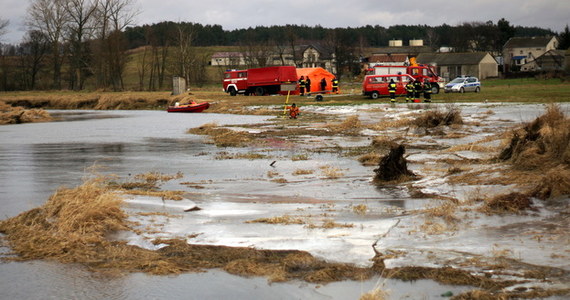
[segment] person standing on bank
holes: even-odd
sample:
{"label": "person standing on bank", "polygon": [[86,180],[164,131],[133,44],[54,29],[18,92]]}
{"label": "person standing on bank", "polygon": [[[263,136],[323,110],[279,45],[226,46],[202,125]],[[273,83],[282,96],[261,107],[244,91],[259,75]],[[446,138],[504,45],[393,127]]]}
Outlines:
{"label": "person standing on bank", "polygon": [[310,95],[311,87],[311,81],[308,75],[305,82],[305,88],[307,95],[311,96]]}
{"label": "person standing on bank", "polygon": [[390,79],[390,81],[388,85],[388,89],[390,96],[390,100],[392,103],[396,101],[395,98],[397,87],[396,82],[395,84],[394,79]]}
{"label": "person standing on bank", "polygon": [[416,79],[414,82],[414,102],[420,102],[420,100],[421,92],[423,91],[423,87],[422,83],[420,79]]}
{"label": "person standing on bank", "polygon": [[429,79],[426,78],[424,82],[424,102],[431,102],[431,92],[432,94],[431,84],[429,80]]}
{"label": "person standing on bank", "polygon": [[407,94],[406,97],[406,102],[413,102],[414,98],[414,81],[412,80],[410,80],[405,86]]}
{"label": "person standing on bank", "polygon": [[332,89],[332,93],[338,93],[338,86],[339,82],[337,78],[335,76],[331,81]]}
{"label": "person standing on bank", "polygon": [[301,76],[299,80],[300,96],[303,96],[305,91],[305,85],[306,85],[304,76]]}

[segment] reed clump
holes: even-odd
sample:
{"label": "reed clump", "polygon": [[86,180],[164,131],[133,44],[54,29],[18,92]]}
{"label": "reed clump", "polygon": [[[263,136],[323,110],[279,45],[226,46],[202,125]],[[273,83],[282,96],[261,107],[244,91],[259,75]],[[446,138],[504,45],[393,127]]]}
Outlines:
{"label": "reed clump", "polygon": [[546,112],[534,120],[511,132],[508,144],[500,153],[497,158],[510,164],[515,171],[523,171],[530,172],[536,176],[528,181],[536,183],[528,195],[542,199],[546,199],[570,194],[570,118],[564,114],[558,104],[552,104],[547,107]]}
{"label": "reed clump", "polygon": [[14,107],[9,105],[2,101],[0,101],[0,125],[15,124],[29,123],[36,122],[48,122],[53,120],[50,114],[46,111],[42,109],[27,109],[18,106]]}
{"label": "reed clump", "polygon": [[548,168],[561,164],[566,166],[570,166],[570,120],[561,110],[559,105],[553,104],[548,106],[547,111],[541,116],[517,129],[513,130],[508,146],[504,148],[498,156],[498,160],[509,162],[514,168],[522,170],[532,170]]}
{"label": "reed clump", "polygon": [[331,124],[327,126],[328,129],[336,134],[351,135],[358,135],[362,129],[363,127],[361,122],[358,117],[359,116],[354,115],[350,116],[340,123]]}
{"label": "reed clump", "polygon": [[434,110],[430,110],[420,115],[414,120],[410,123],[414,126],[425,129],[439,127],[437,126],[442,126],[459,125],[463,124],[463,120],[461,116],[461,111],[458,107],[454,106],[448,106],[446,111]]}
{"label": "reed clump", "polygon": [[216,146],[221,147],[246,147],[252,143],[253,139],[247,132],[241,132],[225,128],[220,127],[214,123],[209,123],[202,126],[195,128],[190,129],[186,132],[192,134],[205,135],[209,136],[212,141]]}

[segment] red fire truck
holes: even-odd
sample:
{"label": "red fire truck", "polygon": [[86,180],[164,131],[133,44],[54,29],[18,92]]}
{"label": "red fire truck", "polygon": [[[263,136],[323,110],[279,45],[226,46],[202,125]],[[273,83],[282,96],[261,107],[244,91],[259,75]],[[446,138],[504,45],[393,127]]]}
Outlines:
{"label": "red fire truck", "polygon": [[287,95],[288,93],[291,95],[299,94],[297,79],[296,67],[292,66],[276,66],[272,67],[255,68],[243,70],[229,70],[224,73],[223,86],[223,91],[233,96],[238,94],[251,95],[267,95],[276,94]]}
{"label": "red fire truck", "polygon": [[413,64],[409,66],[396,66],[378,65],[368,69],[367,71],[367,75],[400,75],[407,74],[411,76],[416,80],[419,79],[424,82],[426,78],[432,83],[432,93],[435,94],[439,93],[440,88],[444,88],[445,82],[441,77],[436,74],[434,67],[430,65],[418,64]]}

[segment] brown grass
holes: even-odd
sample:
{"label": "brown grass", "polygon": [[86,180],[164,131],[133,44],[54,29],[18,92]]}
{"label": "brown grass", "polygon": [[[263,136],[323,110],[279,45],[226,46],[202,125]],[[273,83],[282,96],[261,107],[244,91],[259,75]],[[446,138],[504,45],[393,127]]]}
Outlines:
{"label": "brown grass", "polygon": [[353,115],[348,117],[342,122],[328,125],[327,128],[332,132],[337,133],[335,134],[352,135],[358,135],[362,129],[362,124],[357,115]]}
{"label": "brown grass", "polygon": [[548,106],[547,110],[544,115],[525,125],[521,128],[516,129],[511,133],[511,137],[507,147],[501,151],[498,157],[499,160],[508,161],[514,168],[524,170],[541,170],[548,169],[560,164],[566,165],[570,165],[570,120],[561,110],[559,105],[553,104]]}
{"label": "brown grass", "polygon": [[359,215],[365,215],[367,212],[368,208],[367,206],[363,204],[360,204],[352,207],[353,212]]}
{"label": "brown grass", "polygon": [[48,112],[42,109],[25,109],[22,107],[13,107],[9,105],[2,101],[0,101],[0,125],[15,124],[29,123],[38,122],[48,122],[53,120],[53,119]]}
{"label": "brown grass", "polygon": [[532,201],[528,195],[515,192],[509,194],[501,195],[496,196],[490,199],[485,199],[484,204],[480,209],[480,211],[490,214],[520,213],[524,211],[532,208]]}
{"label": "brown grass", "polygon": [[343,176],[344,176],[344,174],[341,169],[331,166],[323,166],[322,168],[321,166],[321,171],[324,178],[329,179],[337,179]]}
{"label": "brown grass", "polygon": [[463,120],[461,116],[461,111],[458,107],[454,106],[448,106],[446,113],[438,110],[430,110],[417,117],[411,124],[419,128],[434,128],[440,126],[446,126],[463,124]]}
{"label": "brown grass", "polygon": [[570,195],[570,168],[561,165],[548,170],[544,175],[539,182],[533,189],[531,192],[531,195],[540,199],[546,200],[546,199],[559,197],[563,195]]}
{"label": "brown grass", "polygon": [[225,128],[219,127],[214,123],[209,123],[197,128],[188,129],[187,133],[193,134],[204,135],[208,135],[211,139],[214,144],[219,147],[244,147],[250,145],[253,140],[249,133],[245,132],[240,132]]}
{"label": "brown grass", "polygon": [[280,216],[268,218],[261,218],[249,221],[246,221],[246,223],[257,223],[276,224],[282,224],[286,225],[295,224],[305,224],[305,222],[303,219],[290,216],[291,215],[283,215],[285,216]]}
{"label": "brown grass", "polygon": [[296,169],[292,174],[296,176],[303,175],[309,175],[314,173],[314,170],[306,169]]}

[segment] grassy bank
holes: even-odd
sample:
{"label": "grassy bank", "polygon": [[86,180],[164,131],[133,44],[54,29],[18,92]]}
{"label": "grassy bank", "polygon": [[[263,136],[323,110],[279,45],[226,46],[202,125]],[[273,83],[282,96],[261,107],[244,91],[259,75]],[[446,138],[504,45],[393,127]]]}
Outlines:
{"label": "grassy bank", "polygon": [[[162,110],[172,103],[193,100],[197,102],[207,101],[213,104],[207,112],[243,113],[242,106],[269,106],[285,104],[286,96],[244,96],[240,95],[233,97],[224,93],[219,85],[210,85],[202,88],[191,88],[191,93],[183,96],[171,96],[170,91],[146,92],[104,92],[94,91],[90,92],[58,91],[36,91],[6,92],[0,93],[0,100],[10,105],[28,108],[61,109],[88,109],[111,110],[119,109],[130,110]],[[533,103],[570,102],[570,82],[557,79],[549,79],[545,80],[524,78],[526,79],[495,79],[482,81],[482,93],[449,94],[441,93],[433,96],[435,102],[451,103],[456,102],[512,102]],[[361,87],[359,82],[341,84],[342,95],[324,95],[324,101],[317,102],[314,97],[290,96],[289,101],[302,105],[354,105],[370,103],[387,103],[387,98],[373,100],[360,95]],[[398,101],[404,101],[402,96]]]}

